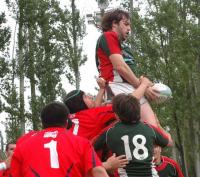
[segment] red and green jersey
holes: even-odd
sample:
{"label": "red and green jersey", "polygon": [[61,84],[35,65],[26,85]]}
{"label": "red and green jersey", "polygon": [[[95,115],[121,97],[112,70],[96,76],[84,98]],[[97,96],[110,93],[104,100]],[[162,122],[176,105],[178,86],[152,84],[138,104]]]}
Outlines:
{"label": "red and green jersey", "polygon": [[58,128],[49,128],[38,132],[22,143],[17,145],[14,153],[12,158],[11,167],[12,177],[47,177],[51,176],[56,177],[68,177],[66,176],[75,177],[85,177],[88,172],[93,168],[97,166],[101,166],[101,163],[93,149],[89,141],[81,137],[75,136],[69,131],[64,128]]}
{"label": "red and green jersey", "polygon": [[99,134],[103,129],[109,125],[109,123],[116,119],[116,118],[112,110],[112,106],[110,105],[108,106],[102,106],[94,108],[81,111],[74,114],[70,115],[70,119],[72,120],[73,124],[71,128],[70,127],[70,131],[72,131],[74,135],[77,135],[88,139],[91,140]]}
{"label": "red and green jersey", "polygon": [[116,153],[117,156],[125,154],[127,159],[129,160],[129,164],[124,168],[120,168],[116,176],[125,176],[130,177],[134,176],[141,177],[152,177],[154,170],[152,161],[153,155],[153,147],[154,143],[162,147],[167,146],[168,142],[168,138],[164,135],[160,129],[151,126],[140,122],[136,124],[126,124],[119,122],[112,128],[111,128],[107,131],[106,138],[106,143],[108,147],[112,152],[112,153]]}
{"label": "red and green jersey", "polygon": [[174,160],[164,156],[162,156],[161,159],[161,164],[155,167],[159,175],[159,177],[184,177],[184,176],[179,165]]}
{"label": "red and green jersey", "polygon": [[110,55],[115,54],[121,54],[122,56],[122,51],[119,39],[118,38],[117,33],[113,31],[106,31],[108,32],[104,32],[99,38],[97,42],[96,51],[96,62],[100,75],[100,77],[103,77],[106,81],[110,81],[123,82],[123,80],[119,74],[115,71],[111,62],[109,58]]}

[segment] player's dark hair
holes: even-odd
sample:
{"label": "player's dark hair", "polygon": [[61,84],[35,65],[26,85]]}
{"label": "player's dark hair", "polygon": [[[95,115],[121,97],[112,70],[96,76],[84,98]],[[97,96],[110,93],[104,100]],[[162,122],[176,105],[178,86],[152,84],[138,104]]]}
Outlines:
{"label": "player's dark hair", "polygon": [[74,90],[70,92],[69,92],[64,99],[64,102],[67,107],[68,107],[71,114],[78,112],[82,110],[88,109],[88,108],[83,99],[84,92],[80,90]]}
{"label": "player's dark hair", "polygon": [[54,127],[65,127],[67,122],[69,111],[67,107],[63,103],[57,102],[51,102],[45,106],[41,112],[41,119],[43,127],[43,128]]}
{"label": "player's dark hair", "polygon": [[140,104],[138,100],[134,97],[131,95],[120,94],[116,96],[115,96],[112,101],[113,107],[113,111],[119,116],[120,120],[124,123],[135,123],[139,122],[140,118]]}
{"label": "player's dark hair", "polygon": [[9,142],[6,144],[5,150],[8,151],[10,143],[11,144],[16,144],[16,140],[15,142],[14,140]]}
{"label": "player's dark hair", "polygon": [[109,11],[105,13],[102,19],[101,26],[101,27],[103,31],[103,32],[108,31],[112,29],[112,26],[113,22],[118,24],[124,17],[128,19],[130,19],[129,13],[123,10],[119,9],[115,9],[110,11]]}

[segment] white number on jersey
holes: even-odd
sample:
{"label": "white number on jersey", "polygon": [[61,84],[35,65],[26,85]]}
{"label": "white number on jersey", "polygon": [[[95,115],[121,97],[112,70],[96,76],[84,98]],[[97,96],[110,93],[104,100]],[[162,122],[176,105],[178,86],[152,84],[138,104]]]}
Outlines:
{"label": "white number on jersey", "polygon": [[[146,142],[146,138],[142,135],[135,135],[132,140],[132,142],[135,147],[133,151],[133,153],[131,153],[130,145],[129,140],[129,136],[127,135],[125,135],[122,137],[121,138],[124,143],[126,157],[128,160],[132,160],[132,154],[134,158],[138,160],[143,160],[147,158],[148,156],[148,150],[145,146]],[[138,142],[139,138],[141,142],[140,143]]]}
{"label": "white number on jersey", "polygon": [[48,148],[50,151],[50,162],[51,168],[59,168],[58,154],[57,151],[57,141],[51,140],[49,143],[45,144],[44,143],[44,148]]}
{"label": "white number on jersey", "polygon": [[78,134],[79,124],[79,119],[72,119],[72,121],[74,124],[73,134],[76,135]]}

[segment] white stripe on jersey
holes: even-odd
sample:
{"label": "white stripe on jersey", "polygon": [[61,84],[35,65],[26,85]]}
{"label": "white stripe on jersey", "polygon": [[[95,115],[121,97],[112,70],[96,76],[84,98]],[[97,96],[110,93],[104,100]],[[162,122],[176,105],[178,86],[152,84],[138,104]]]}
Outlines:
{"label": "white stripe on jersey", "polygon": [[151,163],[152,163],[152,167],[151,165],[152,169],[152,177],[159,177],[157,170],[153,167],[155,167],[155,163],[153,162],[154,160],[154,156]]}
{"label": "white stripe on jersey", "polygon": [[128,177],[128,176],[125,169],[123,168],[118,168],[118,173],[120,177]]}

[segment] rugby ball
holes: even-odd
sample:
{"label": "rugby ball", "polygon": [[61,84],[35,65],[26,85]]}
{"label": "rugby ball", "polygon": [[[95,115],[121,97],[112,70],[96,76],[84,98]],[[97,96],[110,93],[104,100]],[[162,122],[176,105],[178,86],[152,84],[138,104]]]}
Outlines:
{"label": "rugby ball", "polygon": [[155,100],[154,101],[155,103],[160,104],[165,102],[171,98],[172,98],[172,92],[170,88],[166,85],[161,83],[155,83],[152,87],[152,89],[158,92],[158,94],[157,92],[158,98]]}

